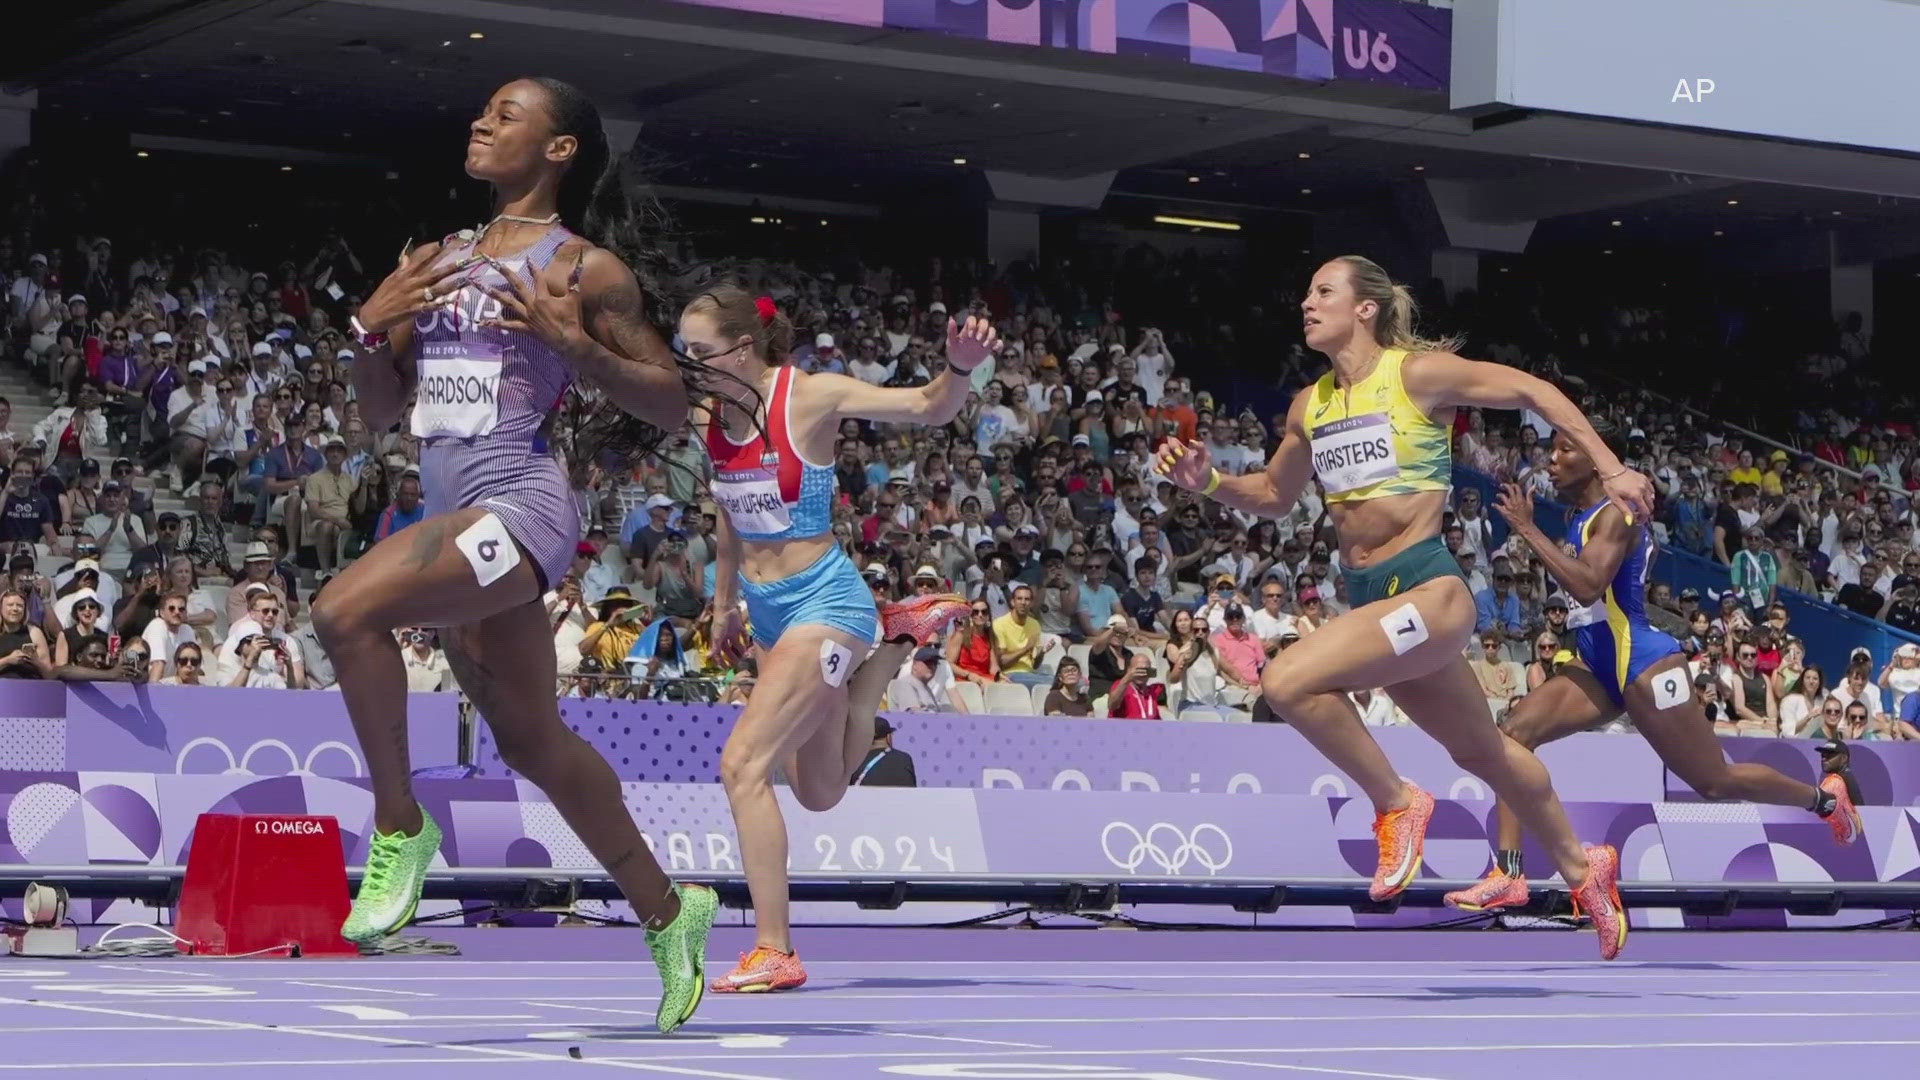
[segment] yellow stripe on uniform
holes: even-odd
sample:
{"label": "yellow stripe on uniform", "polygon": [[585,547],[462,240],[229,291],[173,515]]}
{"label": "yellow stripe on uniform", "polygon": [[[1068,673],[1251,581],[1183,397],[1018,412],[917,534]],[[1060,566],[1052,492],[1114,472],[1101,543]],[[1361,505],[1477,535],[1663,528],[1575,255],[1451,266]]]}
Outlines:
{"label": "yellow stripe on uniform", "polygon": [[[1631,626],[1627,615],[1618,604],[1611,580],[1604,589],[1603,598],[1607,614],[1607,621],[1616,652],[1614,663],[1616,670],[1616,684],[1624,695],[1628,682],[1632,645]],[[1583,552],[1590,541],[1592,530],[1602,511],[1591,514],[1582,526],[1581,544]]]}

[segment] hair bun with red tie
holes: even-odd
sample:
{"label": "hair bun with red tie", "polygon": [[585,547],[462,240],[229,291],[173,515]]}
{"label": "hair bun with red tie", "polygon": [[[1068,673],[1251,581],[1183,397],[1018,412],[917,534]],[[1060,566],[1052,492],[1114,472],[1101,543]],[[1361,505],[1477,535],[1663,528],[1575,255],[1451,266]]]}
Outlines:
{"label": "hair bun with red tie", "polygon": [[769,296],[760,296],[755,299],[755,306],[759,319],[763,325],[771,325],[778,313],[774,302]]}

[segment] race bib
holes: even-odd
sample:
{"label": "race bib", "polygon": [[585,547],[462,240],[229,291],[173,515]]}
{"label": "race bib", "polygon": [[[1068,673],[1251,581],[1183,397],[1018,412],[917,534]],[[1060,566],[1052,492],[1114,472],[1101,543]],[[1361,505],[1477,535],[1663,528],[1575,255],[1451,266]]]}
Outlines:
{"label": "race bib", "polygon": [[1575,628],[1606,622],[1608,617],[1604,599],[1592,604],[1573,608],[1569,611],[1567,622],[1568,627]]}
{"label": "race bib", "polygon": [[724,508],[735,529],[743,533],[767,535],[785,532],[791,525],[790,512],[781,495],[777,473],[770,466],[745,471],[717,474],[712,489],[717,503]]}
{"label": "race bib", "polygon": [[419,380],[411,427],[414,436],[467,438],[491,434],[498,421],[498,395],[503,365],[500,345],[467,341],[427,341],[417,345]]}
{"label": "race bib", "polygon": [[1370,414],[1334,421],[1314,428],[1309,436],[1313,467],[1327,494],[1335,495],[1394,478],[1400,470],[1389,420],[1385,414]]}

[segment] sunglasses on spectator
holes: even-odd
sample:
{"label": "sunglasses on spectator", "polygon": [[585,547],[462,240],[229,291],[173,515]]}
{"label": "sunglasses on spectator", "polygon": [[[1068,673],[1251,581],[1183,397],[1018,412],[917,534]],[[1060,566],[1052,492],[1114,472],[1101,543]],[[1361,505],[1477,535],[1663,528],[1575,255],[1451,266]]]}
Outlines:
{"label": "sunglasses on spectator", "polygon": [[990,608],[982,607],[972,608],[972,614],[977,615],[986,615],[990,614]]}
{"label": "sunglasses on spectator", "polygon": [[201,658],[197,656],[189,656],[184,655],[176,657],[175,664],[179,667],[200,666],[201,662]]}
{"label": "sunglasses on spectator", "polygon": [[186,608],[182,605],[174,604],[170,604],[165,606],[163,610],[169,612],[183,612]]}
{"label": "sunglasses on spectator", "polygon": [[1842,711],[1840,708],[1832,706],[1823,707],[1823,713],[1830,715],[1839,715]]}
{"label": "sunglasses on spectator", "polygon": [[1536,646],[1538,652],[1552,652],[1556,646],[1550,643],[1543,643]]}
{"label": "sunglasses on spectator", "polygon": [[1741,650],[1737,655],[1737,659],[1744,660],[1752,660],[1757,657],[1757,653],[1750,650]]}
{"label": "sunglasses on spectator", "polygon": [[280,613],[281,609],[276,606],[272,607],[266,607],[258,609],[258,614],[276,615]]}

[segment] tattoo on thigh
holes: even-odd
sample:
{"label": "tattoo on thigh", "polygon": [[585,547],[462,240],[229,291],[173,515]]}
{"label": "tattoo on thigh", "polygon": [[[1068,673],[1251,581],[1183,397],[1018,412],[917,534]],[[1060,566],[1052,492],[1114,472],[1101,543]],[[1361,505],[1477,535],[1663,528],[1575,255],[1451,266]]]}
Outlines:
{"label": "tattoo on thigh", "polygon": [[418,572],[424,573],[431,568],[444,544],[447,526],[445,519],[429,519],[418,524],[411,530],[414,534],[413,543],[405,559],[406,565]]}

